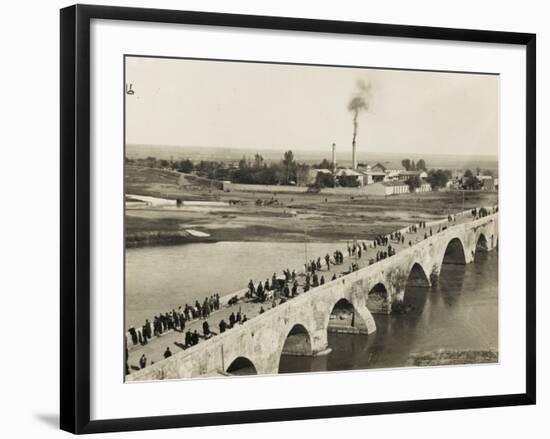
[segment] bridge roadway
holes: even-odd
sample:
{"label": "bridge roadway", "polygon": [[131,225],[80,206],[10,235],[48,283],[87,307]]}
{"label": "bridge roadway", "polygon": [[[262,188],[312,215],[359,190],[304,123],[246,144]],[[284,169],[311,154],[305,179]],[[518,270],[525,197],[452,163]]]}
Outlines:
{"label": "bridge roadway", "polygon": [[[207,320],[214,335],[207,340],[202,337],[202,320],[187,322],[185,330],[197,330],[201,337],[198,345],[184,349],[184,333],[177,330],[167,332],[150,340],[146,345],[133,346],[128,336],[128,363],[131,373],[126,377],[128,381],[159,379],[187,378],[196,376],[225,374],[231,371],[233,361],[258,373],[277,373],[281,353],[297,355],[314,355],[327,349],[326,334],[332,309],[339,299],[343,299],[354,307],[355,316],[352,332],[368,334],[376,330],[372,313],[389,313],[395,304],[403,301],[406,285],[429,286],[436,281],[444,258],[451,263],[468,263],[473,261],[476,250],[490,250],[498,244],[498,213],[475,219],[469,210],[455,215],[451,222],[446,218],[426,223],[426,227],[410,233],[409,226],[400,230],[405,238],[403,244],[390,239],[389,244],[397,251],[395,256],[369,264],[379,250],[387,250],[387,246],[371,247],[372,241],[355,241],[367,243],[368,250],[362,252],[362,257],[344,255],[344,262],[339,265],[332,265],[328,271],[321,254],[323,266],[319,273],[325,277],[325,285],[303,292],[302,288],[305,282],[305,273],[298,273],[299,295],[273,307],[271,302],[260,303],[244,298],[244,290],[239,293],[240,301],[232,306],[227,305],[226,299],[231,295],[222,298],[221,309],[212,313]],[[283,344],[266,355],[268,366],[262,367],[247,357],[261,355],[261,346],[242,338],[254,337],[256,330],[264,332],[276,332],[277,336],[270,335],[265,341],[269,344]],[[219,334],[218,324],[223,319],[228,323],[230,314],[238,311],[247,316],[247,322]],[[316,310],[311,308],[322,302],[327,294],[320,291],[328,291],[328,305],[320,305],[321,309],[311,322],[311,316]],[[276,314],[283,315],[281,323],[271,322],[265,318]],[[142,353],[147,356],[147,367],[140,370],[138,366]],[[349,274],[349,269],[352,262],[358,263],[359,270]],[[247,356],[230,353],[234,350],[253,351]],[[174,355],[165,360],[163,354],[168,346]],[[293,320],[305,322],[295,324],[289,329],[285,323]],[[338,279],[330,281],[336,272]],[[266,313],[259,314],[262,306]],[[268,323],[263,325],[258,323],[264,320]],[[396,270],[394,266],[405,266]],[[344,286],[348,278],[351,282]],[[231,338],[239,338],[232,343]],[[279,341],[282,330],[283,339]],[[487,208],[490,213],[494,208]]]}

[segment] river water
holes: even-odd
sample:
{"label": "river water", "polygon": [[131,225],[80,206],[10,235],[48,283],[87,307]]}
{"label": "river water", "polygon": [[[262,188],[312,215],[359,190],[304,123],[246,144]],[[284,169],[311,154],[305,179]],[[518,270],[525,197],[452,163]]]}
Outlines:
{"label": "river water", "polygon": [[280,275],[282,270],[288,268],[303,272],[305,260],[319,257],[323,258],[328,251],[331,255],[336,249],[345,250],[346,243],[297,243],[241,242],[216,242],[126,249],[126,291],[125,296],[126,326],[141,326],[146,319],[151,319],[156,313],[169,311],[187,303],[191,304],[217,292],[222,296],[246,288],[251,278],[256,282],[270,278],[275,270]]}
{"label": "river water", "polygon": [[440,349],[459,350],[498,350],[498,249],[488,253],[477,253],[475,262],[467,265],[444,265],[438,285],[431,288],[408,288],[405,293],[405,301],[413,306],[414,310],[406,314],[374,315],[377,331],[370,335],[356,335],[336,333],[329,333],[328,337],[329,347],[333,350],[330,354],[313,358],[285,356],[281,359],[280,372],[285,373],[347,370],[392,367],[401,367],[405,365],[411,354],[436,351]]}

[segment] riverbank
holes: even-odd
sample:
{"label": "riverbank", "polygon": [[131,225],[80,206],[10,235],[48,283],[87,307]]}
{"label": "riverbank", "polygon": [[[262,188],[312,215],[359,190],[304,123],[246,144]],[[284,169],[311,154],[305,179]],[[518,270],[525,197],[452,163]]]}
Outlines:
{"label": "riverbank", "polygon": [[126,244],[130,247],[198,242],[180,233],[188,228],[209,234],[211,239],[204,242],[236,241],[281,242],[322,242],[355,239],[371,240],[378,235],[383,235],[412,223],[432,220],[480,205],[495,205],[498,201],[498,194],[486,192],[433,192],[382,197],[306,194],[227,192],[184,180],[186,184],[179,184],[174,176],[164,176],[162,182],[158,182],[156,174],[149,175],[145,172],[133,173],[126,177],[138,180],[127,186],[128,193],[149,196],[157,196],[185,201],[207,200],[221,202],[224,206],[139,207],[126,209]]}
{"label": "riverbank", "polygon": [[134,248],[152,246],[173,245],[199,243],[213,243],[218,241],[210,236],[196,236],[184,231],[142,231],[126,234],[126,248]]}
{"label": "riverbank", "polygon": [[471,364],[494,363],[498,363],[498,352],[495,350],[450,350],[438,349],[440,350],[427,352],[411,354],[405,365],[406,366],[420,367],[429,366],[441,366],[452,365]]}

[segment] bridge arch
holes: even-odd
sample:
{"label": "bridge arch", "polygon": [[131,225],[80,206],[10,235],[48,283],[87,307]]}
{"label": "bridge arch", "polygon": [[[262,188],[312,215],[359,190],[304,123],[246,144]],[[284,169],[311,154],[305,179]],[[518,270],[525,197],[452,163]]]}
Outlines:
{"label": "bridge arch", "polygon": [[420,263],[416,262],[415,261],[409,271],[409,274],[407,278],[406,285],[405,287],[430,287],[431,285],[430,281],[423,267]]}
{"label": "bridge arch", "polygon": [[247,358],[243,356],[239,356],[232,361],[226,371],[229,375],[257,375],[258,373],[256,368],[252,361]]}
{"label": "bridge arch", "polygon": [[484,233],[479,233],[479,235],[476,241],[475,252],[477,253],[478,251],[482,252],[486,252],[489,250],[488,241]]}
{"label": "bridge arch", "polygon": [[387,289],[383,283],[379,282],[372,287],[368,293],[367,298],[367,308],[372,312],[385,312],[389,304],[389,297]]}
{"label": "bridge arch", "polygon": [[310,333],[305,326],[299,323],[295,323],[288,333],[282,346],[281,355],[309,356],[313,354],[312,341]]}
{"label": "bridge arch", "polygon": [[464,246],[461,239],[458,237],[453,237],[448,243],[443,254],[442,260],[442,264],[449,264],[466,265],[466,255]]}
{"label": "bridge arch", "polygon": [[401,293],[396,295],[392,304],[392,313],[405,313],[413,312],[418,313],[422,311],[425,305],[427,299],[430,292],[431,282],[422,264],[418,262],[414,262],[410,268],[404,287]]}
{"label": "bridge arch", "polygon": [[340,298],[332,307],[328,315],[328,319],[326,324],[327,332],[351,333],[356,334],[367,334],[374,331],[369,326],[368,322],[372,320],[368,314],[368,310],[364,310],[358,309],[352,302],[345,298]]}

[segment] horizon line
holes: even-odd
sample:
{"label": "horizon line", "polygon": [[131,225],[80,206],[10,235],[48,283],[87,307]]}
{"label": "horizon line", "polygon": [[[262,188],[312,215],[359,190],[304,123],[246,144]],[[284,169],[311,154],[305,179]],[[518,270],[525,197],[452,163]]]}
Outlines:
{"label": "horizon line", "polygon": [[[231,146],[197,145],[156,144],[136,143],[125,143],[125,154],[126,152],[126,148],[130,146],[160,147],[179,148],[208,148],[234,150],[247,150],[261,155],[262,150],[256,150],[252,147],[241,146],[235,147]],[[394,152],[372,151],[358,151],[358,153],[382,154],[401,155],[424,155],[458,157],[481,157],[499,160],[499,154],[494,155],[484,154],[460,154],[444,153],[414,152]],[[294,153],[324,153],[325,151],[321,149],[316,149],[308,150],[279,147],[271,147],[263,150],[263,151],[274,152],[282,151],[282,152],[290,150]],[[330,151],[326,152],[330,155]]]}

